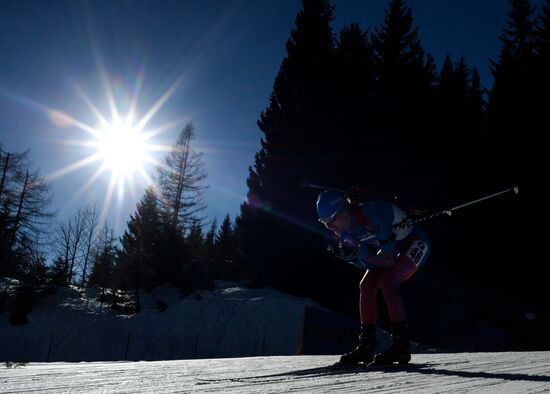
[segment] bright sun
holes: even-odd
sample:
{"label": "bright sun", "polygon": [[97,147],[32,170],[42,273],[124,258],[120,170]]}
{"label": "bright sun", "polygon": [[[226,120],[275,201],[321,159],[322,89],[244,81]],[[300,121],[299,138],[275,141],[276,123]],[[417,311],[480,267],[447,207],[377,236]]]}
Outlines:
{"label": "bright sun", "polygon": [[150,155],[153,151],[167,152],[171,151],[171,147],[151,143],[152,137],[181,124],[180,120],[146,131],[146,127],[150,121],[177,89],[183,77],[177,79],[140,118],[137,112],[137,97],[141,84],[141,78],[137,78],[133,96],[124,101],[130,104],[127,114],[120,114],[109,79],[106,74],[102,72],[102,79],[106,88],[107,100],[111,115],[109,119],[78,86],[77,90],[97,120],[98,126],[90,126],[66,113],[40,104],[46,111],[50,119],[55,126],[68,129],[75,127],[87,133],[89,139],[66,140],[67,144],[85,147],[87,152],[92,148],[91,154],[67,165],[46,176],[49,181],[95,163],[100,163],[94,172],[80,182],[69,204],[76,202],[88,190],[98,181],[105,172],[110,172],[110,179],[105,191],[101,217],[104,221],[116,189],[118,189],[119,202],[128,190],[133,196],[137,195],[137,183],[140,179],[154,186],[154,181],[146,169],[146,164],[162,165]]}
{"label": "bright sun", "polygon": [[98,151],[105,166],[116,176],[130,176],[141,168],[143,164],[148,158],[147,153],[148,149],[142,134],[135,129],[123,123],[117,122],[106,127],[97,135]]}

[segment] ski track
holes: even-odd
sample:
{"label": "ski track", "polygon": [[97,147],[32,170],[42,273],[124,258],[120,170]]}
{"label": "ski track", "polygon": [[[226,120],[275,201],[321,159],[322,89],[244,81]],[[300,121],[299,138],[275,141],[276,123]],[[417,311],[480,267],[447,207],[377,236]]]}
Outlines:
{"label": "ski track", "polygon": [[338,356],[287,356],[145,362],[34,363],[11,369],[0,366],[0,393],[31,393],[35,392],[56,393],[185,393],[196,392],[215,393],[240,392],[251,393],[308,392],[316,393],[333,392],[410,393],[550,393],[550,352],[511,352],[499,353],[413,354],[413,365],[407,369],[371,370],[364,369],[328,370],[314,370],[330,365],[337,360]]}

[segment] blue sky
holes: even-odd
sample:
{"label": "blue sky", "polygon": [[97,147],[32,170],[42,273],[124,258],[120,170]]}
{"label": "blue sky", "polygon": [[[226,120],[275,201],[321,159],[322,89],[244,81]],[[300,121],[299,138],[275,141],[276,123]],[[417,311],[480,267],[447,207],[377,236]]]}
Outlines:
{"label": "blue sky", "polygon": [[[130,106],[131,98],[137,90],[137,116],[142,116],[173,86],[172,94],[144,128],[149,130],[172,124],[149,141],[159,145],[173,145],[185,121],[193,121],[196,128],[195,148],[203,152],[209,188],[205,196],[208,217],[221,221],[227,212],[234,218],[246,196],[248,170],[260,145],[261,133],[256,124],[259,114],[267,105],[273,82],[285,53],[284,48],[300,5],[298,0],[106,1],[37,1],[3,1],[0,16],[0,140],[4,150],[19,151],[30,149],[31,160],[43,175],[51,174],[91,154],[90,148],[67,143],[76,140],[89,139],[90,135],[77,127],[61,127],[48,116],[48,110],[60,111],[89,126],[96,127],[98,122],[84,96],[106,117],[110,116],[105,80],[107,80],[119,111],[124,114]],[[489,60],[497,58],[500,47],[498,39],[506,22],[507,1],[448,0],[444,1],[412,0],[406,3],[411,5],[424,47],[440,64],[447,52],[456,60],[463,53],[469,64],[479,69],[484,87],[491,87]],[[76,193],[94,174],[99,164],[93,163],[52,180],[53,208],[58,210],[61,220],[80,206],[105,200],[110,177],[108,171],[98,177],[85,192]],[[386,2],[377,0],[335,0],[335,33],[352,21],[372,30],[383,21]],[[116,191],[110,203],[108,213],[109,222],[120,232],[134,209],[145,182],[137,175],[133,194],[128,188],[121,199]],[[153,166],[145,166],[147,174],[153,175]],[[163,153],[151,152],[153,158],[160,159]]]}

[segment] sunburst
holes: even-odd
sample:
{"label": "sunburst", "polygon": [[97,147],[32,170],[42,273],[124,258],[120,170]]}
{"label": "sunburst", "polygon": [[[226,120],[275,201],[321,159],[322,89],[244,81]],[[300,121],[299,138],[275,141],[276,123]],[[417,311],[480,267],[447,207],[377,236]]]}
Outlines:
{"label": "sunburst", "polygon": [[77,87],[77,91],[97,121],[97,126],[91,126],[75,118],[66,112],[41,105],[46,110],[51,121],[58,127],[69,128],[75,127],[87,133],[88,139],[63,141],[71,145],[85,147],[92,150],[92,153],[55,171],[47,176],[50,181],[82,168],[96,165],[97,169],[76,190],[70,201],[71,204],[77,200],[106,174],[110,175],[102,206],[101,219],[104,221],[116,190],[120,201],[127,190],[134,191],[135,184],[138,178],[155,187],[153,179],[146,170],[145,165],[149,163],[156,166],[161,164],[153,157],[152,152],[159,151],[169,152],[172,147],[156,144],[151,140],[160,133],[183,124],[183,120],[175,121],[152,130],[146,130],[147,126],[151,120],[173,94],[180,82],[181,78],[169,87],[141,118],[137,113],[137,96],[142,82],[142,78],[137,78],[128,113],[121,115],[114,97],[108,78],[104,75],[102,79],[107,92],[107,98],[110,111],[110,117],[102,113],[82,89]]}

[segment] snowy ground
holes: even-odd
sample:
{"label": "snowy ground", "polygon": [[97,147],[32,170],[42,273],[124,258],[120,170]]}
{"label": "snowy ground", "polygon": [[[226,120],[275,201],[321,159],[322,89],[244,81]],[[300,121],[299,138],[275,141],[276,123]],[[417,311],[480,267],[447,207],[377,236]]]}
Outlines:
{"label": "snowy ground", "polygon": [[550,352],[536,352],[514,353],[500,353],[422,354],[413,356],[413,364],[408,368],[383,371],[351,370],[331,370],[322,367],[337,361],[337,356],[289,356],[142,362],[47,363],[33,363],[16,368],[0,368],[0,393],[20,393],[39,392],[72,393],[88,392],[116,393],[229,392],[272,393],[285,392],[322,392],[431,393],[550,393]]}

